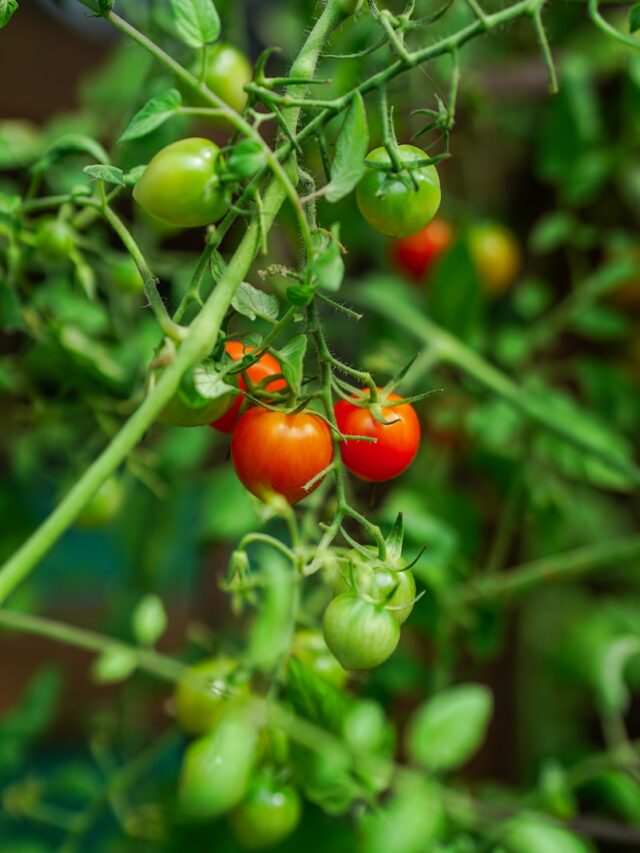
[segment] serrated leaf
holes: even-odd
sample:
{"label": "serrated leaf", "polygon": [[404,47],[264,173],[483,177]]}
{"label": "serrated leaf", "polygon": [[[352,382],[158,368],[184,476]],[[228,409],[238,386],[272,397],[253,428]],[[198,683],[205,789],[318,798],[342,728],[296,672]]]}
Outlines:
{"label": "serrated leaf", "polygon": [[92,670],[92,674],[95,680],[100,683],[111,683],[124,680],[130,676],[134,671],[137,665],[137,660],[135,655],[131,650],[124,646],[114,645],[105,650],[95,661]]}
{"label": "serrated leaf", "polygon": [[320,287],[329,291],[338,291],[343,281],[345,270],[339,238],[339,231],[340,227],[337,223],[332,226],[331,232],[319,231],[313,235],[314,255],[309,265],[309,269]]}
{"label": "serrated leaf", "polygon": [[192,376],[192,386],[195,393],[198,397],[213,400],[235,390],[234,386],[226,383],[213,362],[206,361],[198,365],[193,369]]}
{"label": "serrated leaf", "polygon": [[141,599],[132,614],[132,627],[135,638],[141,644],[147,646],[153,646],[165,631],[167,623],[167,615],[161,599],[156,594],[148,594]]}
{"label": "serrated leaf", "polygon": [[177,113],[182,103],[182,97],[178,90],[173,88],[161,93],[148,101],[133,117],[128,126],[118,139],[118,143],[124,142],[142,137],[153,131]]}
{"label": "serrated leaf", "polygon": [[107,183],[115,184],[121,186],[125,186],[124,174],[123,170],[113,166],[96,164],[84,167],[83,172],[94,180],[100,180]]}
{"label": "serrated leaf", "polygon": [[17,9],[18,8],[18,4],[17,0],[0,0],[0,29],[6,26]]}
{"label": "serrated leaf", "polygon": [[109,156],[102,146],[95,140],[82,134],[69,133],[60,137],[52,143],[41,158],[34,164],[33,169],[37,171],[44,171],[60,158],[69,155],[88,155],[94,160],[106,165],[110,163]]}
{"label": "serrated leaf", "polygon": [[279,313],[279,304],[278,300],[275,296],[266,293],[246,282],[242,282],[239,287],[231,302],[232,307],[239,313],[253,321],[260,318],[270,321],[276,321]]}
{"label": "serrated leaf", "polygon": [[484,740],[493,705],[491,692],[486,686],[475,684],[468,684],[453,687],[436,695],[417,709],[412,718],[408,738],[408,749],[413,759],[432,771],[449,770],[456,768],[468,760]]}
{"label": "serrated leaf", "polygon": [[347,114],[337,142],[335,155],[331,168],[331,180],[326,189],[325,196],[329,202],[335,202],[347,195],[351,192],[362,177],[366,169],[365,160],[369,143],[369,137],[366,112],[362,96],[357,93]]}
{"label": "serrated leaf", "polygon": [[630,9],[629,14],[629,32],[632,34],[640,29],[640,4],[636,4]]}
{"label": "serrated leaf", "polygon": [[170,0],[171,9],[177,35],[188,46],[196,49],[201,48],[217,39],[220,33],[220,19],[214,4],[211,0]]}
{"label": "serrated leaf", "polygon": [[304,335],[299,335],[291,340],[285,347],[278,352],[278,357],[282,368],[282,372],[289,386],[295,394],[299,394],[300,392],[303,375],[304,361],[307,345],[307,337]]}

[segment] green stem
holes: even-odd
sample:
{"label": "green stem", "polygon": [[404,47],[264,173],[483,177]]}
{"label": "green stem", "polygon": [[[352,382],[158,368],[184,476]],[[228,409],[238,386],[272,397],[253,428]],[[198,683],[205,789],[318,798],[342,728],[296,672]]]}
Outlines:
{"label": "green stem", "polygon": [[[396,323],[412,333],[423,342],[434,347],[442,360],[455,366],[504,399],[542,426],[601,461],[640,486],[640,471],[633,463],[615,455],[602,446],[593,444],[588,438],[576,433],[567,419],[555,416],[547,400],[536,396],[521,388],[508,377],[427,317],[413,309],[408,303],[397,300],[393,306],[393,315]],[[362,304],[387,316],[390,308],[387,296],[379,288],[364,286],[355,294],[358,304]]]}
{"label": "green stem", "polygon": [[485,577],[471,583],[463,590],[460,600],[466,603],[471,604],[486,600],[513,598],[523,595],[530,590],[547,584],[564,583],[585,577],[596,571],[619,568],[621,562],[631,560],[640,556],[640,535],[618,539],[609,540],[540,559],[515,567],[506,572]]}
{"label": "green stem", "polygon": [[76,627],[52,620],[8,609],[0,609],[0,626],[6,628],[40,636],[98,654],[108,651],[115,647],[125,647],[135,658],[140,668],[165,680],[174,681],[180,677],[186,667],[176,661],[153,651],[130,646],[115,639],[89,630]]}
{"label": "green stem", "polygon": [[[162,374],[153,390],[108,446],[85,472],[52,513],[18,550],[0,568],[0,604],[23,581],[69,526],[102,484],[130,453],[177,390],[182,377],[191,366],[206,357],[216,341],[222,321],[236,291],[248,272],[259,248],[259,225],[255,220],[248,227],[223,276],[189,329],[187,337],[181,342],[175,358]],[[311,77],[323,45],[340,17],[337,0],[330,0],[317,21],[293,66],[296,77]],[[266,190],[263,222],[270,227],[286,197],[286,193],[280,182],[275,178]],[[286,119],[294,131],[299,117],[299,109],[290,109]],[[133,39],[138,40],[135,29]]]}

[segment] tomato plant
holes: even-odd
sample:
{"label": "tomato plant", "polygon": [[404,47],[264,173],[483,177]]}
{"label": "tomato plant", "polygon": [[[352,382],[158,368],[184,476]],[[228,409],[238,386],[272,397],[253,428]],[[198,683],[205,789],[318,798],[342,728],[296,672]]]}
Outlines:
{"label": "tomato plant", "polygon": [[361,853],[587,853],[639,846],[637,765],[640,636],[637,318],[640,102],[639,7],[513,0],[497,4],[342,0],[257,3],[246,0],[73,0],[53,5],[0,0],[0,115],[0,164],[0,632],[0,853],[48,850],[357,850]]}
{"label": "tomato plant", "polygon": [[389,405],[403,401],[398,394],[386,394],[380,405],[377,419],[371,407],[366,405],[366,399],[353,404],[347,400],[340,400],[335,407],[337,425],[343,435],[358,436],[375,440],[370,442],[353,438],[341,442],[340,449],[345,466],[353,473],[362,479],[372,482],[382,482],[400,475],[413,461],[418,451],[420,439],[420,425],[415,411],[411,404]]}
{"label": "tomato plant", "polygon": [[254,407],[242,416],[234,431],[231,446],[231,457],[236,474],[247,489],[264,501],[274,494],[282,495],[289,503],[297,503],[321,484],[320,476],[331,463],[333,448],[329,427],[319,416],[312,413],[287,414]]}
{"label": "tomato plant", "polygon": [[184,228],[207,225],[220,219],[229,208],[226,193],[220,181],[221,158],[218,146],[209,140],[200,138],[188,138],[170,144],[157,153],[146,167],[142,176],[134,188],[134,198],[145,211],[165,223]]}
{"label": "tomato plant", "polygon": [[[281,375],[281,367],[277,360],[268,353],[264,353],[238,377],[238,386],[242,391],[247,389],[247,381],[252,391],[255,387],[261,387],[266,391],[273,392],[286,388],[286,381],[282,378],[278,378],[268,381],[270,377]],[[239,395],[226,414],[211,423],[212,427],[224,433],[232,433],[240,416],[243,405],[243,398]],[[252,353],[252,347],[246,348],[240,341],[227,341],[225,345],[225,352],[235,361],[239,361],[246,355]]]}

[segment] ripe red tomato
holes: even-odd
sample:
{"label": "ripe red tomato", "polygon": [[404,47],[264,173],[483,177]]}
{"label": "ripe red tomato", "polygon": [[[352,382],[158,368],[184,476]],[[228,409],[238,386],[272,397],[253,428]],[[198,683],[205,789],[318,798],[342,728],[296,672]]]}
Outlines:
{"label": "ripe red tomato", "polygon": [[[238,385],[241,390],[247,390],[246,377],[253,386],[257,385],[270,376],[281,374],[281,365],[275,358],[268,353],[264,353],[259,360],[238,376]],[[238,395],[236,400],[228,411],[220,418],[210,424],[212,428],[228,434],[232,433],[240,416],[243,400],[242,395]],[[239,341],[227,341],[225,347],[227,354],[235,361],[241,360],[243,356],[252,352],[253,347],[246,347]],[[268,391],[276,391],[286,387],[286,380],[281,378],[265,384]]]}
{"label": "ripe red tomato", "polygon": [[391,255],[396,266],[411,278],[418,280],[424,277],[432,268],[435,263],[451,246],[453,235],[453,230],[451,226],[445,219],[435,218],[420,231],[413,235],[396,239],[391,245]]}
{"label": "ripe red tomato", "polygon": [[234,431],[231,446],[231,458],[236,473],[245,487],[263,501],[272,493],[281,494],[290,504],[296,503],[310,493],[321,483],[320,479],[307,491],[304,486],[330,464],[333,457],[333,448],[331,435],[328,425],[318,416],[309,412],[290,414],[272,411],[259,407],[253,407],[241,416]]}
{"label": "ripe red tomato", "polygon": [[[398,476],[408,467],[416,456],[420,439],[420,425],[414,408],[409,404],[394,406],[383,405],[383,418],[394,423],[382,424],[376,421],[368,407],[355,405],[343,399],[335,405],[335,413],[338,427],[342,434],[375,437],[375,443],[351,439],[341,443],[341,456],[346,467],[357,476],[364,480],[372,482],[382,482]],[[395,394],[389,394],[385,401],[401,401],[401,397]]]}

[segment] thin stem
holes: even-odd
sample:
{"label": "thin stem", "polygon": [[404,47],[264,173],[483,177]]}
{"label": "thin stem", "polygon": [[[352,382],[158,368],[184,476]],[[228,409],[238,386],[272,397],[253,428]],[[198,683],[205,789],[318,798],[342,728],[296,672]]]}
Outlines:
{"label": "thin stem", "polygon": [[466,603],[474,603],[485,600],[512,599],[521,596],[534,588],[544,585],[574,581],[598,571],[619,568],[622,561],[632,560],[640,555],[640,535],[618,539],[609,540],[540,559],[515,567],[505,572],[471,582],[463,591],[459,599]]}
{"label": "thin stem", "polygon": [[[237,289],[246,276],[260,246],[260,227],[254,220],[248,227],[223,276],[189,329],[172,362],[163,372],[158,382],[137,411],[132,415],[109,445],[80,478],[52,513],[18,550],[0,568],[0,604],[27,577],[40,560],[59,538],[102,484],[132,450],[176,391],[183,375],[191,366],[206,357],[216,341],[222,321]],[[329,0],[308,37],[292,69],[293,75],[306,78],[312,76],[323,45],[341,16],[337,0]],[[194,83],[191,75],[144,36],[112,13],[106,17],[129,36],[155,55],[160,55],[167,66],[193,89]],[[287,195],[286,187],[275,177],[265,192],[263,225],[270,227]],[[294,131],[299,118],[299,108],[289,108],[285,119]],[[302,218],[306,227],[304,212]]]}
{"label": "thin stem", "polygon": [[[520,387],[508,377],[427,317],[417,312],[407,303],[397,300],[393,307],[395,323],[416,335],[425,344],[434,347],[442,361],[452,364],[510,403],[537,423],[603,462],[613,470],[617,471],[640,486],[640,471],[632,462],[609,451],[607,447],[593,443],[589,436],[578,434],[568,418],[555,415],[547,399],[533,395]],[[389,304],[385,294],[376,287],[362,286],[353,296],[357,302],[380,312],[386,317],[389,310]]]}

